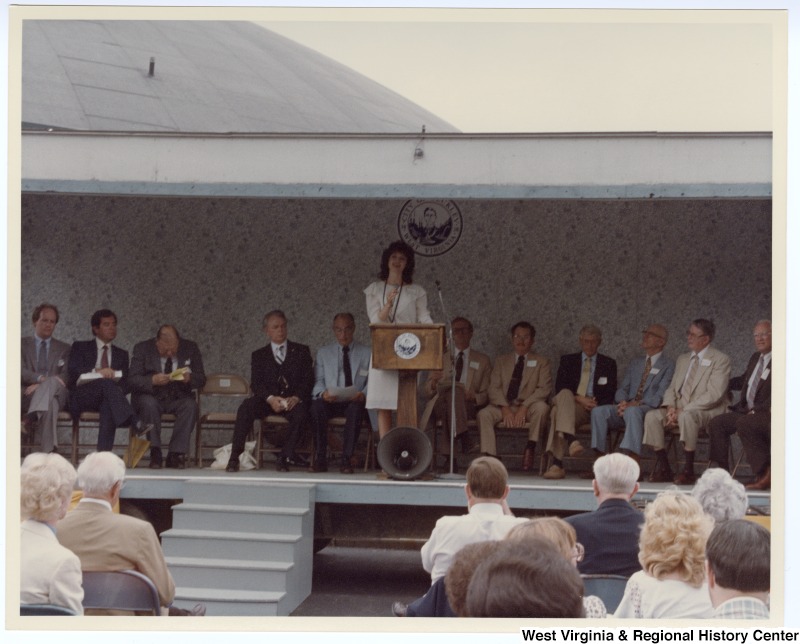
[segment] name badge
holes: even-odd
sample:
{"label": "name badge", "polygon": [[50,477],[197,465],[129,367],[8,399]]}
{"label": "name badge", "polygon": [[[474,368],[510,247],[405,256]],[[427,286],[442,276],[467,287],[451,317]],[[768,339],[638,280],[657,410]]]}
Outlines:
{"label": "name badge", "polygon": [[528,360],[526,364],[527,367],[536,367],[537,365],[537,360]]}
{"label": "name badge", "polygon": [[479,369],[479,365],[480,366],[478,362],[470,361],[469,366],[471,369],[475,369],[475,370]]}
{"label": "name badge", "polygon": [[369,373],[369,371],[365,369],[360,369],[358,373],[359,377],[360,376],[368,377]]}
{"label": "name badge", "polygon": [[652,368],[650,372],[648,372],[652,375],[655,375],[659,373],[660,369],[658,368]]}
{"label": "name badge", "polygon": [[598,379],[598,385],[604,385],[608,384],[608,380],[607,377],[602,377]]}
{"label": "name badge", "polygon": [[712,365],[711,361],[708,359],[702,359],[701,362],[701,366],[707,367]]}
{"label": "name badge", "polygon": [[762,372],[761,378],[762,380],[766,380],[768,377],[771,369],[767,368]]}

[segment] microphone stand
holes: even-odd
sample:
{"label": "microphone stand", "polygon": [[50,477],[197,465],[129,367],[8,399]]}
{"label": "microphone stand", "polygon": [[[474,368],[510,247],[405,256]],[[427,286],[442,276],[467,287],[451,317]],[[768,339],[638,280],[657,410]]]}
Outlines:
{"label": "microphone stand", "polygon": [[454,443],[456,427],[455,426],[455,395],[456,385],[455,362],[455,347],[451,321],[445,306],[439,280],[435,281],[440,302],[445,319],[449,346],[449,351],[451,364],[450,425],[450,469],[449,473],[438,475],[438,478],[459,480],[465,477],[454,473]]}

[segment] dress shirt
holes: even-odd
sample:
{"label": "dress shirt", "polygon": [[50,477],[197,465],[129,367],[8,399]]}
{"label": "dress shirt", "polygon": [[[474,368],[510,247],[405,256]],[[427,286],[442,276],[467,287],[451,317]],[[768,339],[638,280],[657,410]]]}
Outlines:
{"label": "dress shirt", "polygon": [[755,597],[747,596],[740,596],[729,599],[718,606],[714,611],[713,617],[724,619],[769,619],[769,608],[765,603]]}
{"label": "dress shirt", "polygon": [[582,358],[581,363],[581,370],[584,368],[586,359],[590,361],[590,368],[589,379],[587,384],[586,397],[591,398],[593,397],[594,378],[597,356],[598,354],[596,353],[591,357],[586,356],[586,354],[582,352],[581,354]]}
{"label": "dress shirt", "polygon": [[280,355],[278,350],[282,347],[282,358],[284,362],[287,355],[287,347],[289,343],[285,342],[281,344],[277,344],[270,342],[273,355],[276,359]]}
{"label": "dress shirt", "polygon": [[[767,354],[762,354],[760,359],[763,359],[763,369],[761,375],[758,377],[764,377],[764,372],[770,367],[771,361],[771,350]],[[747,387],[744,391],[746,396],[750,389],[755,383],[755,379],[758,369],[757,365],[752,374],[748,382]]]}
{"label": "dress shirt", "polygon": [[700,367],[706,353],[710,345],[708,345],[698,353],[693,352],[690,358],[689,369],[688,367],[685,375],[684,380],[679,390],[679,392],[682,390],[686,383],[690,374],[692,373],[691,365],[691,361],[694,356],[698,357],[697,358],[697,365],[694,372],[693,377],[697,378],[697,371]]}
{"label": "dress shirt", "polygon": [[95,338],[96,342],[97,350],[97,355],[95,367],[95,370],[99,370],[101,368],[102,354],[102,350],[103,346],[108,346],[107,355],[108,364],[111,365],[112,363],[112,343],[104,344],[99,338]]}
{"label": "dress shirt", "polygon": [[86,497],[82,497],[79,501],[79,503],[93,503],[105,506],[108,510],[113,511],[111,504],[107,501],[103,499]]}
{"label": "dress shirt", "polygon": [[[337,383],[337,387],[345,387],[344,360],[343,345],[339,345],[338,348]],[[347,346],[350,352],[351,370],[351,376],[352,374],[352,342]]]}
{"label": "dress shirt", "polygon": [[469,355],[470,349],[468,346],[466,349],[459,351],[461,350],[456,349],[454,356],[453,368],[455,371],[456,362],[457,362],[459,353],[463,353],[463,367],[460,379],[456,381],[466,385],[468,373],[470,367],[469,360]]}

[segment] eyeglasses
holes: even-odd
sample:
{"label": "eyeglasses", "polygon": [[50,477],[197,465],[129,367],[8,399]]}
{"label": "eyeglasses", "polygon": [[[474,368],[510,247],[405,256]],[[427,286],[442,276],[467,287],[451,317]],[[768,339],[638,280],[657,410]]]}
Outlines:
{"label": "eyeglasses", "polygon": [[686,335],[689,338],[698,339],[706,336],[708,334],[701,333],[699,334],[688,331],[687,330]]}
{"label": "eyeglasses", "polygon": [[580,542],[576,542],[575,546],[573,548],[573,557],[577,563],[583,561],[585,553],[585,548]]}
{"label": "eyeglasses", "polygon": [[349,326],[345,327],[333,327],[333,331],[337,334],[340,334],[345,332],[354,330],[355,326]]}
{"label": "eyeglasses", "polygon": [[771,336],[771,332],[763,332],[759,333],[755,333],[753,334],[753,338],[757,340],[759,339],[763,339],[768,337]]}

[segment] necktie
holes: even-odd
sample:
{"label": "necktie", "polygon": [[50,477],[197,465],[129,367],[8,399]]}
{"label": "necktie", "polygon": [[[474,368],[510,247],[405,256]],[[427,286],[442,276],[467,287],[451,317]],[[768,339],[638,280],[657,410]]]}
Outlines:
{"label": "necktie", "polygon": [[37,373],[41,375],[47,375],[47,367],[48,349],[47,342],[41,341],[39,346],[39,350],[37,358]]}
{"label": "necktie", "polygon": [[681,399],[687,400],[690,396],[697,369],[698,361],[697,355],[696,354],[692,356],[686,379],[680,391]]}
{"label": "necktie", "polygon": [[648,376],[652,367],[651,358],[652,357],[648,356],[646,362],[644,372],[641,379],[635,398],[637,402],[642,400],[643,390]]}
{"label": "necktie", "polygon": [[168,357],[165,362],[164,373],[167,374],[171,374],[173,370],[173,362],[171,357]]}
{"label": "necktie", "polygon": [[462,377],[464,360],[463,351],[460,351],[457,358],[456,363],[456,372],[455,374],[456,378],[456,382],[460,382]]}
{"label": "necktie", "polygon": [[746,397],[748,410],[753,409],[756,392],[764,369],[764,356],[762,355],[759,359],[754,378],[752,384],[749,388]]}
{"label": "necktie", "polygon": [[576,393],[580,396],[586,396],[590,377],[591,367],[591,359],[587,357],[584,361],[580,379]]}
{"label": "necktie", "polygon": [[102,349],[101,364],[101,368],[104,369],[109,368],[108,353],[108,345],[103,345]]}
{"label": "necktie", "polygon": [[518,396],[524,367],[524,356],[519,356],[517,360],[507,392],[507,399],[510,404],[514,404]]}
{"label": "necktie", "polygon": [[284,345],[282,345],[278,347],[277,351],[276,360],[279,364],[283,364],[284,360],[284,351],[285,349]]}
{"label": "necktie", "polygon": [[342,363],[343,361],[343,367],[345,382],[345,386],[349,388],[353,384],[352,380],[351,365],[349,357],[349,347],[345,346],[342,350],[343,354]]}

